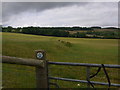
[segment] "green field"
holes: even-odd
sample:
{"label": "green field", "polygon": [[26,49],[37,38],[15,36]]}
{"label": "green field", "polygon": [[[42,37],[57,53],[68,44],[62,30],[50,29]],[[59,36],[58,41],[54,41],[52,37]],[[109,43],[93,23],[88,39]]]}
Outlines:
{"label": "green field", "polygon": [[[88,63],[107,64],[118,64],[118,40],[116,39],[94,39],[78,38],[74,38],[54,37],[43,36],[31,35],[23,34],[11,33],[2,33],[3,38],[2,45],[2,54],[8,56],[20,57],[25,58],[35,58],[35,52],[33,51],[41,49],[45,50],[47,54],[47,58],[49,61],[62,62],[67,62],[84,63]],[[8,88],[21,88],[19,87],[26,88],[35,88],[35,76],[34,67],[23,66],[21,65],[17,65],[3,64],[3,87]],[[85,68],[83,67],[57,66],[53,65],[55,66],[50,66],[50,75],[63,77],[77,79],[86,79],[85,74]],[[82,87],[86,87],[86,84],[81,84],[80,82],[80,86],[77,86],[78,83],[66,82],[59,81],[55,80],[53,80],[53,82],[57,82],[60,86],[61,87],[67,88],[70,87],[75,87],[77,88]],[[117,83],[120,79],[117,74],[118,74],[118,71],[115,69],[107,69],[111,79],[112,83]],[[99,81],[103,81],[107,82],[105,76],[102,71],[98,76],[91,80]],[[92,68],[91,73],[95,73],[97,69],[96,68]],[[66,44],[66,42],[69,42],[71,44],[70,46]],[[63,43],[59,41],[64,41],[65,43]],[[102,86],[95,86],[98,87],[104,87]]]}

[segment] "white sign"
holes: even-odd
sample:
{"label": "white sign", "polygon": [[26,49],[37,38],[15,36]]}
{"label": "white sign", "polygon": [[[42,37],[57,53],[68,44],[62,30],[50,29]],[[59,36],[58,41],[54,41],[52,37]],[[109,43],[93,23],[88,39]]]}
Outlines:
{"label": "white sign", "polygon": [[37,53],[37,58],[40,59],[43,57],[43,54],[40,52]]}

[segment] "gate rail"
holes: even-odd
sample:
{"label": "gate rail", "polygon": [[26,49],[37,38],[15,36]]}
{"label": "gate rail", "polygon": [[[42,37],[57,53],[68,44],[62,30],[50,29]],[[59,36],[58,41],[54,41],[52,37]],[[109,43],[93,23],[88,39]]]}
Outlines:
{"label": "gate rail", "polygon": [[[47,62],[50,64],[59,65],[63,65],[76,66],[81,66],[94,67],[102,67],[101,64],[94,64],[82,63],[76,63],[64,62]],[[120,65],[115,65],[105,64],[103,65],[107,68],[120,68]]]}
{"label": "gate rail", "polygon": [[[76,63],[62,62],[48,62],[48,64],[56,65],[60,65],[73,66],[82,66],[87,67],[86,70],[86,79],[90,80],[89,76],[90,78],[90,68],[93,67],[102,67],[102,65],[100,64],[95,64],[81,63]],[[66,78],[54,77],[50,76],[49,79],[61,80],[66,81],[79,82],[84,83],[88,83],[88,87],[90,87],[90,85],[88,81],[86,80],[82,80],[74,79]],[[120,68],[120,65],[116,65],[104,64],[104,67],[107,68]],[[109,83],[99,82],[93,81],[89,81],[93,84],[104,85],[109,85]],[[111,87],[112,86],[120,87],[120,84],[117,84],[111,83]]]}

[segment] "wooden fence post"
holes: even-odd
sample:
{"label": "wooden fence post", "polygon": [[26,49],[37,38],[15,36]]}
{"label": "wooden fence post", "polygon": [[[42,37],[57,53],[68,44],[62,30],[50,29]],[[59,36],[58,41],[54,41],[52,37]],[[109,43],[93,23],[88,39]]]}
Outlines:
{"label": "wooden fence post", "polygon": [[43,68],[38,66],[36,66],[36,82],[37,88],[48,88],[48,70],[47,66],[48,68],[47,64],[46,55],[45,51],[41,50],[35,50],[35,54],[37,59],[42,60],[44,60],[44,67]]}

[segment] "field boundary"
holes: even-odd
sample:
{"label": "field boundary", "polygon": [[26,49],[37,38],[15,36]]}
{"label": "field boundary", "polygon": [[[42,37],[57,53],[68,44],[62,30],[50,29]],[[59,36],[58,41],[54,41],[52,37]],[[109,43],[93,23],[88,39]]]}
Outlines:
{"label": "field boundary", "polygon": [[[106,85],[110,87],[111,86],[120,87],[120,84],[115,84],[110,82],[110,79],[107,72],[105,68],[119,68],[120,70],[120,65],[116,65],[104,64],[105,65],[101,64],[97,64],[81,63],[77,63],[61,62],[48,62],[46,59],[46,52],[42,50],[36,50],[35,53],[35,57],[38,59],[26,59],[14,57],[6,56],[2,56],[2,63],[16,64],[21,65],[32,66],[36,67],[36,82],[37,88],[49,88],[51,84],[57,86],[55,87],[59,87],[59,85],[52,83],[49,82],[50,79],[61,80],[66,81],[79,82],[83,83],[87,83],[88,88],[90,88],[91,85],[94,88],[93,84],[104,85]],[[66,78],[57,77],[53,77],[48,75],[49,74],[48,71],[48,65],[57,65],[72,66],[82,66],[86,67],[86,80],[81,80]],[[108,83],[100,82],[90,81],[90,78],[95,76],[96,75],[97,75],[101,68],[105,69],[104,70],[104,72],[108,81]],[[93,75],[94,76],[90,76],[90,68],[92,67],[98,67],[98,69],[97,73]]]}

